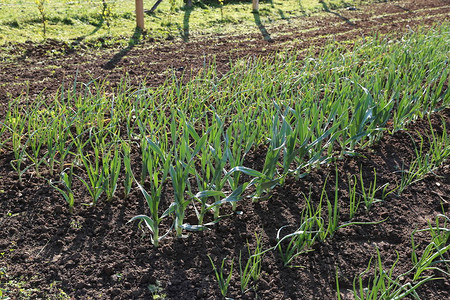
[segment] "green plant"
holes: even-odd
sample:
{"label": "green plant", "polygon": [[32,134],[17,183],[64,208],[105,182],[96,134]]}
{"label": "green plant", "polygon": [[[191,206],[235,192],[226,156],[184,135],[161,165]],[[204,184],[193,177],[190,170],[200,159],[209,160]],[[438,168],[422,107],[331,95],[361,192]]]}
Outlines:
{"label": "green plant", "polygon": [[445,161],[447,160],[450,155],[450,137],[448,133],[446,124],[445,120],[442,120],[442,135],[440,136],[437,135],[432,125],[430,117],[428,117],[429,124],[431,133],[431,135],[428,139],[430,146],[429,153],[431,164],[431,171],[432,171],[439,166]]}
{"label": "green plant", "polygon": [[34,124],[37,126],[31,126],[31,119],[28,123],[28,148],[32,151],[26,151],[25,153],[32,163],[34,167],[35,173],[37,177],[40,177],[40,171],[39,173],[40,166],[44,161],[45,158],[41,156],[41,151],[45,143],[45,139],[44,137],[48,135],[48,130],[45,125],[41,124]]}
{"label": "green plant", "polygon": [[11,102],[5,119],[4,126],[7,130],[9,134],[14,158],[10,163],[12,167],[18,174],[19,178],[19,182],[22,183],[22,176],[27,169],[28,168],[22,169],[22,164],[26,158],[26,149],[28,141],[26,130],[27,121],[26,115],[22,114],[20,109],[16,102]]}
{"label": "green plant", "polygon": [[131,156],[130,154],[131,150],[130,145],[125,142],[124,141],[122,147],[123,153],[123,157],[122,157],[125,170],[124,179],[124,194],[125,198],[127,198],[131,190],[134,177],[132,170],[131,163]]}
{"label": "green plant", "polygon": [[277,167],[281,152],[283,147],[285,143],[287,127],[283,126],[279,127],[279,120],[280,116],[278,113],[273,116],[271,130],[269,134],[269,143],[262,171],[260,171],[261,175],[257,180],[255,185],[256,189],[253,199],[254,202],[259,200],[263,193],[267,193],[278,184],[280,183],[281,177],[277,173]]}
{"label": "green plant", "polygon": [[[336,168],[336,178],[334,199],[331,203],[327,194],[327,179],[324,183],[320,197],[319,202],[314,208],[310,192],[309,196],[304,195],[306,204],[301,217],[301,225],[293,232],[281,237],[281,232],[286,226],[281,227],[277,233],[277,244],[273,247],[278,250],[285,266],[291,265],[295,258],[300,255],[307,252],[312,251],[312,245],[317,241],[322,242],[327,238],[331,238],[337,230],[352,225],[361,225],[378,224],[386,220],[371,222],[362,222],[350,221],[339,225],[339,210],[338,201],[339,197],[338,188],[338,172]],[[327,219],[324,218],[322,213],[324,201],[327,205]]]}
{"label": "green plant", "polygon": [[241,291],[244,295],[248,289],[248,285],[252,279],[254,285],[260,277],[262,272],[262,263],[263,255],[261,239],[255,232],[256,244],[255,248],[252,255],[248,241],[247,243],[248,259],[244,266],[242,259],[242,252],[240,252],[239,259],[240,283],[241,287]]}
{"label": "green plant", "polygon": [[213,268],[214,273],[219,285],[220,293],[221,291],[222,296],[226,297],[231,279],[233,275],[233,261],[231,261],[230,269],[229,272],[228,276],[225,276],[224,271],[226,258],[223,259],[219,270],[214,263],[211,257],[208,254],[208,257],[210,261]]}
{"label": "green plant", "polygon": [[445,122],[443,122],[443,131],[442,136],[437,136],[429,119],[431,135],[428,139],[430,145],[428,153],[424,153],[424,140],[423,136],[419,135],[420,143],[418,147],[414,141],[415,149],[415,157],[411,162],[408,169],[401,169],[401,179],[397,189],[397,194],[401,195],[404,190],[411,184],[420,180],[427,174],[433,171],[445,161],[450,155],[450,137],[447,132]]}
{"label": "green plant", "polygon": [[111,200],[113,197],[116,191],[118,183],[119,175],[121,171],[121,155],[120,157],[118,146],[114,145],[111,149],[107,150],[102,156],[102,170],[103,184],[103,188],[107,196],[107,200]]}
{"label": "green plant", "polygon": [[[232,169],[243,165],[245,157],[253,146],[258,132],[251,124],[255,123],[255,119],[251,119],[249,124],[245,122],[240,122],[240,119],[246,115],[242,109],[240,113],[234,117],[229,128],[224,135],[224,153],[227,157],[229,166]],[[232,191],[236,190],[240,187],[241,172],[236,171],[232,173],[228,172],[227,181]],[[233,211],[235,211],[237,203],[233,201],[232,206]]]}
{"label": "green plant", "polygon": [[[361,196],[364,202],[364,203],[366,210],[370,210],[370,209],[374,203],[380,202],[385,200],[386,196],[390,193],[394,191],[394,190],[388,192],[389,183],[387,183],[381,186],[377,187],[377,178],[376,169],[374,169],[374,178],[373,182],[370,183],[368,189],[366,190],[362,173],[362,170],[360,170],[360,178]],[[379,199],[375,197],[377,193],[377,192],[381,191],[381,196]]]}
{"label": "green plant", "polygon": [[148,173],[151,174],[150,179],[150,192],[146,191],[143,186],[136,181],[137,185],[145,199],[150,212],[150,216],[142,215],[135,216],[129,221],[140,220],[144,221],[151,234],[151,239],[152,243],[155,247],[159,247],[159,241],[165,237],[169,233],[172,228],[164,235],[160,237],[159,227],[162,220],[176,211],[176,203],[174,203],[160,215],[160,210],[159,206],[161,201],[161,195],[169,175],[171,159],[170,154],[164,153],[160,147],[150,139],[148,137],[142,141],[143,149],[142,151],[147,153],[145,163]]}
{"label": "green plant", "polygon": [[[441,279],[435,275],[438,271],[446,276],[450,276],[450,260],[446,259],[446,255],[450,249],[448,242],[450,235],[450,231],[447,226],[450,220],[446,215],[437,215],[434,227],[430,222],[429,228],[420,230],[414,230],[411,235],[412,251],[411,258],[414,265],[412,269],[395,277],[393,275],[397,263],[399,259],[399,255],[397,252],[397,259],[388,271],[384,270],[379,250],[377,248],[377,262],[374,267],[373,274],[368,280],[363,279],[370,269],[372,258],[366,270],[354,278],[353,285],[353,292],[355,299],[361,300],[364,299],[401,299],[409,296],[415,299],[420,299],[415,290],[429,281]],[[431,236],[431,242],[427,244],[420,258],[417,251],[418,246],[415,242],[414,236],[422,232],[429,232]]]}
{"label": "green plant", "polygon": [[[412,250],[411,256],[414,266],[415,272],[412,280],[416,281],[428,277],[425,271],[437,271],[450,277],[450,261],[445,254],[450,252],[450,245],[448,244],[450,236],[450,230],[447,225],[450,224],[450,218],[444,215],[437,215],[434,227],[430,222],[428,229],[416,230],[411,234]],[[418,259],[417,246],[414,240],[415,234],[420,232],[429,232],[431,237],[431,242],[427,245],[423,251],[422,256]],[[436,267],[436,265],[442,265],[442,267]],[[441,223],[440,220],[444,220]]]}
{"label": "green plant", "polygon": [[356,175],[351,175],[353,176],[349,176],[348,180],[349,196],[349,218],[352,219],[354,218],[358,210],[359,206],[361,202],[361,196],[357,193],[356,189],[357,185],[357,181],[358,179]]}
{"label": "green plant", "polygon": [[113,8],[114,2],[109,2],[106,0],[102,0],[102,8],[101,15],[102,19],[106,24],[108,29],[110,29],[112,24],[113,18],[112,10]]}
{"label": "green plant", "polygon": [[43,30],[43,34],[42,32],[44,38],[46,37],[48,20],[47,19],[47,14],[45,6],[45,3],[49,0],[35,0],[35,3],[39,12],[41,18],[41,22]]}
{"label": "green plant", "polygon": [[[101,157],[100,155],[101,151],[98,137],[93,137],[91,136],[89,140],[92,147],[93,153],[91,154],[84,153],[83,148],[79,148],[78,156],[79,155],[84,167],[88,177],[88,180],[86,180],[80,176],[77,176],[87,189],[92,199],[92,204],[95,205],[104,191],[104,173],[102,172],[101,161]],[[96,142],[92,141],[96,138]]]}
{"label": "green plant", "polygon": [[[201,205],[200,210],[197,214],[199,219],[199,224],[202,225],[204,216],[207,210],[211,209],[214,213],[214,221],[218,220],[220,213],[220,205],[210,205],[206,202],[208,198],[214,198],[213,203],[218,202],[224,195],[223,191],[226,183],[227,183],[225,166],[228,160],[227,153],[222,148],[223,121],[216,115],[215,122],[215,126],[211,125],[208,129],[209,138],[208,139],[208,147],[202,151],[199,159],[200,161],[200,171],[195,170],[195,176],[199,193],[193,198],[199,200]],[[193,131],[192,126],[190,131]]]}
{"label": "green plant", "polygon": [[[53,182],[49,179],[49,184],[61,194],[69,206],[69,212],[71,213],[73,212],[74,202],[74,193],[72,189],[73,177],[73,164],[71,167],[64,171],[60,173],[60,181],[58,182]],[[62,185],[62,188],[61,188],[57,185]]]}
{"label": "green plant", "polygon": [[[175,226],[177,237],[181,237],[183,229],[190,229],[197,230],[197,227],[190,227],[189,224],[184,224],[184,218],[186,211],[186,209],[190,201],[185,198],[186,188],[190,189],[189,180],[190,175],[195,174],[194,159],[198,153],[204,149],[208,135],[206,133],[201,137],[194,131],[185,126],[182,131],[179,142],[173,152],[173,162],[169,167],[169,172],[171,179],[174,192],[174,199],[175,207],[174,211],[175,215]],[[177,134],[175,131],[175,120],[172,120],[171,127],[172,137],[176,142]],[[183,115],[179,112],[181,119],[181,124],[186,125],[187,121]],[[196,144],[193,150],[190,146],[190,138],[193,138]]]}
{"label": "green plant", "polygon": [[373,269],[373,275],[367,280],[367,284],[364,284],[364,275],[370,271],[371,267],[372,257],[366,270],[354,278],[353,283],[353,294],[356,300],[363,300],[394,299],[402,299],[408,296],[412,296],[415,299],[420,299],[416,292],[416,289],[425,283],[435,279],[432,277],[427,277],[419,281],[402,283],[403,279],[410,272],[407,272],[396,277],[393,277],[394,270],[399,258],[398,252],[396,260],[389,270],[386,271],[383,267],[381,255],[377,248],[377,260]]}

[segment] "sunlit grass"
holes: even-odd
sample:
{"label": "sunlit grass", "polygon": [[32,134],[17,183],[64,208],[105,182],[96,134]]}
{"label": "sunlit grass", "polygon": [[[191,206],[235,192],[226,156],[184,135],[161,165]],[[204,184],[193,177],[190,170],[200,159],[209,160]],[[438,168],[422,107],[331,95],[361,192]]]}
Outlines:
{"label": "sunlit grass", "polygon": [[[186,40],[214,33],[221,34],[259,32],[258,26],[271,24],[278,21],[305,16],[326,9],[335,9],[374,1],[370,0],[356,1],[329,0],[321,3],[317,0],[287,0],[261,1],[259,17],[251,13],[251,1],[226,1],[223,7],[219,6],[219,1],[209,0],[195,1],[192,8],[185,7],[183,2],[178,0],[175,7],[171,7],[170,1],[163,1],[153,13],[145,14],[146,29],[150,37],[159,38],[180,38]],[[44,10],[48,21],[46,25],[46,38],[69,42],[94,41],[100,45],[122,40],[127,41],[133,34],[136,26],[134,1],[116,0],[106,0],[107,6],[112,10],[110,15],[103,13],[103,1],[75,1],[49,0],[44,3]],[[7,42],[24,42],[29,40],[39,42],[44,39],[42,21],[37,6],[33,1],[13,0],[0,0],[0,45]],[[150,10],[154,2],[146,1],[144,5],[144,10]]]}

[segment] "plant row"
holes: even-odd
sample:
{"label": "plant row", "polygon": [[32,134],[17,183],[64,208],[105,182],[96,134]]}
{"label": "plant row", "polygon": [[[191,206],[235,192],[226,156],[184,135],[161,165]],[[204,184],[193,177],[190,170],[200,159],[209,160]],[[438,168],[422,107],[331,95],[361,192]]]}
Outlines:
{"label": "plant row", "polygon": [[[397,41],[384,38],[375,38],[356,46],[350,51],[331,44],[318,56],[310,56],[300,60],[295,53],[281,54],[271,59],[251,59],[238,61],[227,74],[219,75],[214,66],[206,66],[187,83],[174,76],[159,88],[130,88],[125,81],[112,93],[105,82],[93,81],[84,85],[76,82],[69,88],[63,86],[53,99],[20,97],[12,101],[0,128],[1,139],[0,150],[12,152],[11,166],[17,171],[20,183],[26,171],[48,178],[49,182],[64,198],[72,211],[79,193],[88,194],[94,206],[100,199],[111,200],[117,196],[118,187],[123,186],[121,196],[127,197],[135,185],[147,201],[149,212],[133,218],[144,221],[151,232],[154,246],[173,229],[180,238],[184,230],[202,230],[220,221],[222,206],[230,204],[234,211],[238,202],[246,195],[257,201],[264,199],[276,185],[282,185],[288,176],[301,178],[313,168],[345,155],[355,155],[357,149],[373,144],[385,133],[403,129],[408,122],[449,106],[448,79],[449,26],[443,26],[426,34],[420,32],[408,35]],[[425,156],[422,147],[418,148],[418,159],[411,167],[404,180],[401,189],[422,176],[414,170],[432,170],[449,156],[448,135],[433,137],[433,149]],[[264,161],[259,170],[246,166],[248,153],[263,153]],[[197,224],[188,224],[185,219],[190,203],[198,220]],[[172,225],[167,233],[160,234],[161,221],[169,217]]]}

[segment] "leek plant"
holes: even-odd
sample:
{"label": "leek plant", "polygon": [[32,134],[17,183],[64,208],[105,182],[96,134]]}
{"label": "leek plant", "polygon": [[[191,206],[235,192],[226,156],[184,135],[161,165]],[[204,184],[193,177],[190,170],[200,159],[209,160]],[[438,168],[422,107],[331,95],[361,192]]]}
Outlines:
{"label": "leek plant", "polygon": [[217,280],[219,285],[220,293],[221,291],[222,296],[226,297],[230,283],[233,273],[233,261],[231,261],[230,271],[229,272],[228,276],[225,276],[224,270],[226,258],[223,259],[221,264],[220,269],[217,268],[212,259],[208,254],[208,257],[210,261]]}
{"label": "leek plant", "polygon": [[[234,168],[243,166],[245,158],[255,144],[261,126],[256,123],[259,118],[244,120],[247,118],[253,118],[244,111],[242,107],[239,107],[238,113],[233,118],[230,125],[224,133],[223,138],[224,155],[227,157],[230,170],[229,172],[225,171],[227,175],[226,178],[231,190],[234,191],[238,190],[241,185],[240,178],[241,180],[241,171],[230,171],[232,170],[237,170]],[[235,211],[237,206],[237,202],[232,202],[232,210]],[[248,187],[248,183],[243,183],[243,191]]]}
{"label": "leek plant", "polygon": [[390,112],[393,108],[394,102],[390,101],[382,106],[380,104],[376,104],[370,92],[360,84],[356,83],[352,79],[352,83],[354,83],[363,90],[363,94],[360,97],[356,98],[352,104],[351,118],[348,122],[346,129],[348,138],[345,143],[348,145],[348,150],[353,151],[358,143],[368,137],[370,142],[376,139],[378,133],[388,121],[390,117]]}
{"label": "leek plant", "polygon": [[131,149],[130,145],[127,142],[123,141],[122,144],[122,158],[125,171],[124,176],[124,197],[127,198],[131,191],[133,181],[134,177],[132,170],[131,163],[131,154],[130,156]]}
{"label": "leek plant", "polygon": [[348,180],[349,198],[349,218],[350,220],[354,218],[357,212],[361,202],[361,197],[359,193],[357,193],[356,189],[357,185],[357,181],[358,179],[356,175],[351,175],[353,176],[349,176]]}
{"label": "leek plant", "polygon": [[119,175],[121,171],[121,157],[119,153],[118,146],[114,144],[110,149],[103,153],[102,158],[102,167],[103,189],[106,194],[108,201],[112,199],[116,191],[118,184]]}
{"label": "leek plant", "polygon": [[[450,245],[448,245],[449,231],[447,224],[450,220],[447,216],[441,215],[437,215],[435,227],[430,223],[429,228],[420,230],[414,230],[411,235],[413,268],[406,272],[395,277],[393,276],[399,257],[397,252],[397,259],[389,270],[384,270],[379,250],[377,248],[377,260],[375,264],[372,277],[371,275],[367,281],[366,275],[371,270],[372,257],[366,270],[354,278],[353,283],[353,292],[355,299],[361,300],[364,299],[402,299],[408,297],[416,299],[421,299],[416,291],[420,286],[430,281],[444,279],[425,271],[433,271],[448,277],[450,274],[450,261],[446,258],[446,254],[450,249]],[[431,241],[425,248],[420,259],[417,254],[417,247],[414,240],[414,236],[420,232],[429,232],[431,236]],[[405,278],[412,278],[409,280],[405,280]],[[439,222],[442,218],[443,222]]]}
{"label": "leek plant", "polygon": [[262,270],[262,264],[263,254],[261,239],[255,232],[256,244],[255,248],[252,255],[248,241],[247,243],[248,259],[244,266],[242,259],[242,252],[240,252],[239,259],[240,282],[241,288],[241,293],[245,294],[251,281],[255,284],[261,276]]}
{"label": "leek plant", "polygon": [[41,151],[44,145],[45,141],[42,137],[40,131],[44,130],[46,129],[43,129],[39,130],[35,130],[33,133],[29,134],[29,142],[28,142],[31,153],[26,151],[25,152],[26,155],[31,162],[32,163],[29,167],[34,166],[34,170],[37,177],[40,177],[40,172],[39,170],[41,165],[44,161],[45,158],[41,156]]}
{"label": "leek plant", "polygon": [[[293,232],[283,236],[282,237],[281,232],[286,226],[281,227],[277,233],[277,243],[274,248],[278,250],[285,266],[290,265],[291,267],[294,259],[301,254],[312,251],[312,245],[316,242],[322,242],[328,238],[332,238],[336,231],[342,228],[352,225],[361,225],[378,224],[386,220],[371,222],[362,222],[350,221],[339,225],[339,207],[338,202],[339,198],[338,187],[338,172],[336,168],[336,180],[334,192],[334,199],[332,203],[327,196],[327,179],[324,183],[318,204],[314,208],[310,192],[309,196],[304,195],[306,205],[302,213],[301,220],[301,225]],[[327,208],[327,217],[325,218],[322,213],[324,202],[326,202]]]}
{"label": "leek plant", "polygon": [[[174,192],[174,198],[175,206],[174,210],[175,216],[175,227],[177,237],[182,237],[182,230],[197,230],[198,228],[183,223],[187,207],[191,199],[186,199],[186,193],[191,190],[189,179],[191,175],[195,175],[194,159],[201,151],[205,151],[208,133],[206,133],[200,137],[189,123],[184,115],[180,112],[178,112],[179,122],[183,126],[180,133],[179,142],[176,130],[176,121],[173,117],[171,124],[171,132],[172,142],[177,146],[173,148],[173,161],[169,167],[169,172]],[[195,142],[195,147],[191,149],[190,144],[191,137]]]}
{"label": "leek plant", "polygon": [[328,219],[327,226],[325,231],[320,233],[320,237],[321,241],[324,241],[328,236],[331,237],[333,236],[335,232],[339,227],[338,225],[339,221],[339,207],[338,203],[339,197],[338,190],[339,187],[338,170],[336,166],[335,186],[334,195],[334,203],[331,203],[327,196],[327,211]]}
{"label": "leek plant", "polygon": [[272,117],[272,123],[269,140],[269,143],[262,171],[260,173],[263,175],[257,179],[255,194],[253,196],[253,201],[256,202],[262,198],[263,193],[266,193],[280,183],[281,178],[277,171],[277,167],[281,152],[285,144],[286,138],[286,132],[287,128],[284,126],[279,126],[280,118],[279,112]]}
{"label": "leek plant", "polygon": [[145,138],[142,142],[142,151],[148,154],[144,156],[148,159],[144,162],[150,175],[150,190],[148,191],[140,184],[136,181],[137,185],[144,197],[150,211],[150,215],[139,215],[134,217],[129,221],[140,220],[144,221],[151,234],[151,240],[154,247],[158,247],[161,239],[165,238],[170,231],[161,236],[159,232],[160,223],[161,223],[163,219],[175,212],[176,207],[176,203],[173,204],[160,215],[160,205],[163,189],[168,180],[171,164],[171,152],[163,152],[160,146],[149,138]]}
{"label": "leek plant", "polygon": [[[83,145],[81,141],[77,141],[78,154],[84,167],[84,169],[87,174],[88,180],[86,180],[80,176],[77,176],[83,184],[87,189],[92,199],[92,203],[93,205],[97,204],[98,200],[105,190],[104,185],[105,175],[102,169],[101,160],[101,154],[106,146],[105,143],[104,137],[98,135],[101,135],[90,130],[90,136],[88,140]],[[83,147],[88,144],[91,146],[92,154],[86,154]]]}
{"label": "leek plant", "polygon": [[[384,201],[384,200],[388,194],[394,191],[395,190],[393,190],[389,192],[387,190],[389,186],[389,182],[379,187],[377,187],[377,178],[376,171],[374,168],[374,178],[373,182],[370,183],[368,189],[366,190],[362,173],[362,169],[360,172],[360,178],[361,196],[364,202],[364,203],[366,210],[370,210],[370,209],[374,203],[380,202]],[[381,198],[377,199],[375,196],[378,191],[381,191]]]}
{"label": "leek plant", "polygon": [[[49,184],[61,194],[67,203],[69,207],[69,212],[73,214],[74,200],[74,193],[72,188],[73,178],[73,164],[71,167],[61,172],[60,177],[60,181],[58,182],[53,182],[49,179]],[[62,185],[62,188],[59,187],[59,185]]]}
{"label": "leek plant", "polygon": [[428,139],[430,145],[429,154],[430,159],[431,163],[431,171],[438,167],[445,161],[449,158],[450,154],[450,137],[447,131],[446,121],[442,120],[442,135],[438,136],[432,126],[430,118],[428,118],[431,134],[431,135]]}
{"label": "leek plant", "polygon": [[60,121],[56,118],[49,123],[47,134],[42,138],[44,138],[46,151],[44,158],[44,162],[47,166],[51,177],[52,176],[53,176],[55,168],[55,165],[57,153],[57,144],[59,129],[58,122]]}
{"label": "leek plant", "polygon": [[[414,273],[413,280],[416,281],[427,277],[422,274],[428,274],[424,271],[431,270],[441,273],[446,276],[450,276],[450,261],[447,254],[450,253],[450,246],[449,242],[450,234],[450,230],[448,226],[450,223],[450,218],[441,214],[435,218],[435,225],[429,223],[429,228],[420,230],[415,230],[411,235],[412,248],[413,250],[411,255],[412,261],[414,264]],[[420,259],[417,254],[417,247],[414,238],[415,234],[420,232],[429,232],[431,237],[431,241],[425,248]]]}
{"label": "leek plant", "polygon": [[413,297],[416,299],[420,299],[416,291],[417,288],[429,281],[436,279],[430,276],[418,281],[402,283],[402,279],[410,272],[407,272],[396,277],[393,276],[394,270],[399,258],[398,252],[396,260],[389,270],[384,270],[379,250],[377,248],[377,259],[374,265],[373,274],[368,280],[364,280],[365,276],[371,269],[372,258],[369,262],[367,269],[353,279],[353,295],[355,299],[360,300],[396,299],[402,299],[408,296]]}
{"label": "leek plant", "polygon": [[49,135],[48,128],[47,128],[49,120],[53,116],[49,115],[46,115],[47,110],[32,112],[27,125],[28,147],[29,151],[26,151],[26,155],[31,162],[34,167],[35,173],[37,177],[40,177],[39,168],[40,170],[40,165],[44,162],[45,158],[41,156],[41,151],[45,143],[45,137]]}
{"label": "leek plant", "polygon": [[[53,159],[50,153],[48,155],[50,171],[52,175],[53,170],[52,169],[56,161],[59,165],[59,169],[60,173],[64,170],[66,160],[68,160],[69,155],[74,151],[72,148],[77,146],[80,142],[81,136],[73,136],[71,129],[75,122],[74,117],[75,119],[76,115],[71,117],[65,114],[67,112],[61,112],[60,115],[55,118],[56,123],[54,128],[55,132],[54,141],[54,146],[57,154]],[[52,148],[49,148],[48,144],[52,142],[52,139],[47,139],[47,151]]]}
{"label": "leek plant", "polygon": [[317,218],[315,217],[303,219],[301,224],[297,230],[282,237],[281,236],[281,230],[286,227],[284,226],[280,228],[277,233],[277,243],[276,247],[278,250],[284,265],[285,266],[293,266],[291,264],[296,257],[304,253],[311,251],[311,246],[319,236],[320,229],[318,229]]}
{"label": "leek plant", "polygon": [[[248,187],[249,183],[239,183],[240,172],[238,163],[243,163],[241,154],[234,156],[228,133],[224,133],[224,125],[221,119],[216,115],[214,126],[209,126],[207,130],[209,137],[208,141],[209,149],[206,149],[199,155],[200,171],[196,170],[195,175],[199,192],[193,197],[200,202],[201,206],[200,211],[196,210],[199,218],[199,224],[202,225],[204,216],[207,210],[212,210],[214,214],[213,224],[220,219],[220,207],[226,203],[231,203],[233,211],[236,209],[236,204],[240,199],[242,193]],[[207,203],[207,198],[213,198],[213,204]],[[233,167],[227,172],[225,166]],[[225,193],[225,189],[230,189],[230,193]],[[235,145],[234,150],[242,148]]]}
{"label": "leek plant", "polygon": [[329,160],[333,142],[337,137],[339,124],[334,117],[336,113],[335,108],[326,119],[321,113],[321,108],[312,102],[306,110],[302,105],[296,105],[294,109],[287,107],[286,109],[292,116],[285,114],[282,119],[282,123],[281,130],[285,132],[285,141],[282,154],[283,180],[286,175],[293,175],[299,178],[305,175],[304,172]]}
{"label": "leek plant", "polygon": [[322,209],[323,201],[326,196],[326,181],[322,190],[319,202],[316,208],[312,205],[311,192],[308,197],[304,194],[306,205],[301,216],[301,225],[292,233],[282,236],[281,237],[281,232],[286,226],[280,228],[277,233],[277,243],[276,247],[280,254],[282,260],[285,266],[291,265],[292,261],[298,256],[304,253],[311,251],[311,247],[316,240],[320,240],[323,236],[325,228],[324,220],[322,217]]}
{"label": "leek plant", "polygon": [[204,149],[200,155],[200,172],[196,170],[195,175],[199,191],[204,193],[199,194],[194,198],[200,200],[201,206],[199,217],[199,225],[203,224],[203,218],[207,209],[212,209],[214,213],[214,221],[218,220],[220,213],[220,205],[207,205],[207,198],[211,197],[214,199],[214,203],[220,200],[220,197],[224,196],[223,191],[227,181],[224,175],[226,174],[225,166],[228,160],[227,153],[222,149],[223,121],[216,115],[214,126],[209,127],[208,130],[209,135],[208,142],[209,149]]}
{"label": "leek plant", "polygon": [[432,136],[428,138],[430,146],[429,150],[426,154],[424,151],[424,138],[419,135],[420,142],[419,146],[415,145],[415,157],[410,164],[408,170],[404,169],[400,172],[402,173],[400,183],[398,184],[397,193],[399,195],[411,184],[420,180],[427,174],[433,171],[447,159],[450,155],[450,137],[447,132],[445,122],[443,122],[443,131],[442,136],[437,136],[434,130],[431,126],[431,121],[430,124],[431,132]]}
{"label": "leek plant", "polygon": [[5,149],[6,143],[7,143],[9,139],[7,135],[6,134],[8,131],[8,127],[3,123],[5,122],[0,121],[0,151],[2,151]]}
{"label": "leek plant", "polygon": [[18,174],[19,178],[19,182],[22,183],[22,176],[28,168],[22,169],[22,164],[26,158],[26,149],[28,141],[27,136],[25,132],[26,124],[27,120],[19,115],[20,114],[15,114],[15,117],[11,116],[7,116],[6,122],[6,126],[9,128],[11,136],[12,148],[14,156],[14,160],[10,162],[12,167]]}
{"label": "leek plant", "polygon": [[[377,261],[374,267],[373,274],[368,280],[364,277],[370,270],[372,258],[366,270],[354,278],[353,285],[353,292],[355,299],[361,300],[364,299],[402,299],[409,296],[415,299],[420,299],[416,291],[420,286],[430,281],[444,279],[444,278],[436,277],[436,273],[440,273],[446,277],[450,276],[450,261],[447,256],[450,249],[448,242],[450,235],[450,231],[448,227],[450,220],[447,216],[440,214],[435,219],[435,224],[429,224],[429,228],[418,230],[414,230],[411,235],[412,251],[411,258],[414,265],[412,269],[393,278],[393,274],[400,255],[397,254],[397,259],[388,271],[384,270],[379,250],[377,248]],[[425,248],[420,259],[417,252],[417,246],[414,239],[415,235],[422,232],[429,232],[431,237],[431,242]],[[410,279],[405,282],[405,277]]]}

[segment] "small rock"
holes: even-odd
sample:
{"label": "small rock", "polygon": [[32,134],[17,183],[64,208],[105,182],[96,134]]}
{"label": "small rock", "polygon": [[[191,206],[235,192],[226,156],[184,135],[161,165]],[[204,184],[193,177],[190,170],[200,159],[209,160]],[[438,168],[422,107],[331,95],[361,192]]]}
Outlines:
{"label": "small rock", "polygon": [[111,266],[107,266],[103,267],[102,273],[107,276],[111,276],[112,275],[114,271],[112,267],[111,269]]}
{"label": "small rock", "polygon": [[61,214],[63,211],[62,207],[58,205],[59,206],[55,206],[54,209],[54,213],[57,214]]}

